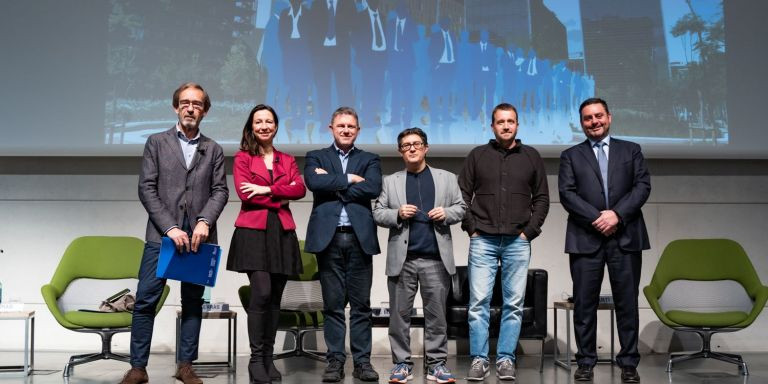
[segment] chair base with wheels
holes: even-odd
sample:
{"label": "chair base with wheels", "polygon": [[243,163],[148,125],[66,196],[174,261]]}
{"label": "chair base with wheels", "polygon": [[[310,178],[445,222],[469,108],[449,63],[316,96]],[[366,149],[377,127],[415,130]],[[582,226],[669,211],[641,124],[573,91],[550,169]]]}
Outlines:
{"label": "chair base with wheels", "polygon": [[298,327],[282,326],[277,329],[283,331],[292,336],[295,343],[294,349],[287,351],[280,352],[275,354],[274,358],[277,359],[292,357],[300,357],[302,356],[319,361],[326,361],[325,352],[306,349],[304,340],[308,333],[315,333],[323,330],[316,313],[310,314],[311,320],[311,327],[306,321],[302,321],[306,314],[301,312],[291,313],[288,311],[283,310],[283,314],[287,313],[297,317],[297,320],[290,324],[299,324]]}
{"label": "chair base with wheels", "polygon": [[699,351],[692,353],[685,352],[671,353],[666,368],[666,372],[672,372],[672,368],[674,364],[690,360],[702,358],[711,358],[733,364],[737,365],[740,373],[745,376],[749,374],[748,368],[741,355],[714,351],[711,350],[711,338],[713,334],[720,332],[732,332],[740,330],[742,328],[721,328],[717,329],[705,328],[695,328],[677,327],[676,330],[680,331],[693,332],[697,333],[702,338],[702,347]]}
{"label": "chair base with wheels", "polygon": [[125,362],[130,362],[130,356],[111,352],[111,341],[113,336],[118,333],[127,332],[131,331],[131,327],[123,327],[125,328],[99,329],[73,329],[73,331],[87,333],[94,333],[100,335],[102,342],[102,347],[101,352],[76,355],[71,356],[68,362],[64,367],[63,376],[68,377],[71,373],[74,367],[78,365],[100,360],[105,360],[110,359]]}

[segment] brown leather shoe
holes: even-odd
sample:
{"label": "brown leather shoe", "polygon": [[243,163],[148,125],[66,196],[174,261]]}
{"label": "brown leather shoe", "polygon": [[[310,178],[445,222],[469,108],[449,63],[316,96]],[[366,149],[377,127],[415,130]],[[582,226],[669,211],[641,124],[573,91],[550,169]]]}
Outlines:
{"label": "brown leather shoe", "polygon": [[148,375],[145,368],[137,367],[133,367],[126,372],[123,378],[119,384],[139,384],[148,383]]}
{"label": "brown leather shoe", "polygon": [[174,376],[176,379],[181,381],[185,384],[203,384],[203,382],[197,375],[192,366],[190,362],[179,362],[177,370]]}

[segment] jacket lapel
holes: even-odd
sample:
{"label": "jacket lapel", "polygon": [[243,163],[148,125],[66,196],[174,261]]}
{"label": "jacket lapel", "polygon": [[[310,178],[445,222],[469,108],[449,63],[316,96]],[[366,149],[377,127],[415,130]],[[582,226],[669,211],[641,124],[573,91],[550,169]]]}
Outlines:
{"label": "jacket lapel", "polygon": [[446,206],[450,205],[450,202],[444,202],[445,196],[445,188],[443,188],[444,184],[441,178],[439,178],[437,173],[430,167],[430,171],[432,174],[435,191],[435,200],[434,207],[441,206],[445,208]]}
{"label": "jacket lapel", "polygon": [[205,156],[207,154],[208,144],[208,139],[201,134],[198,144],[196,153],[194,155],[190,164],[189,171],[195,168],[197,164],[201,161],[201,157]]}
{"label": "jacket lapel", "polygon": [[332,145],[326,149],[327,154],[330,158],[331,163],[333,167],[333,174],[345,174],[338,154],[334,146]]}
{"label": "jacket lapel", "polygon": [[[347,161],[346,172],[342,172],[348,174],[350,173],[357,174],[355,170],[357,169],[357,166],[359,162],[359,154],[358,156],[359,150],[354,148],[350,151],[349,156]],[[360,175],[358,176],[362,176],[364,175]]]}
{"label": "jacket lapel", "polygon": [[167,144],[167,147],[171,149],[183,169],[187,169],[180,143],[179,144],[179,139],[177,136],[177,131],[175,127],[174,127],[167,131],[166,130],[165,140]]}
{"label": "jacket lapel", "polygon": [[[283,177],[287,174],[285,167],[286,165],[283,160],[281,152],[275,150],[273,153],[273,175],[271,183],[276,184],[279,179]],[[267,171],[267,177],[268,175],[268,169]]]}
{"label": "jacket lapel", "polygon": [[407,175],[406,171],[402,171],[404,172],[399,172],[395,174],[396,180],[395,186],[398,205],[399,206],[407,203],[406,192],[406,185]]}
{"label": "jacket lapel", "polygon": [[[253,156],[251,159],[251,164],[250,166],[252,171],[255,175],[263,180],[263,183],[257,183],[260,185],[270,185],[271,183],[269,172],[263,160],[263,157],[259,156]],[[273,173],[274,171],[274,162],[273,164]]]}
{"label": "jacket lapel", "polygon": [[[579,151],[585,159],[587,163],[594,172],[596,177],[601,185],[602,187],[602,178],[597,160],[589,140],[585,140],[579,147]],[[610,161],[609,164],[610,167]]]}

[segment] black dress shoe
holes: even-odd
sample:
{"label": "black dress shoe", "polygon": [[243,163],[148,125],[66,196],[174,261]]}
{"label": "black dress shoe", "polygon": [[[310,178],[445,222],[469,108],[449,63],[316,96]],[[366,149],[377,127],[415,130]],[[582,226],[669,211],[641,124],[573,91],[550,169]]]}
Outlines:
{"label": "black dress shoe", "polygon": [[322,382],[338,382],[342,380],[345,376],[344,371],[344,363],[340,361],[334,359],[330,359],[326,368],[322,376]]}
{"label": "black dress shoe", "polygon": [[592,381],[594,376],[593,371],[593,367],[585,365],[579,365],[577,369],[574,374],[574,381]]}
{"label": "black dress shoe", "polygon": [[624,383],[640,383],[640,377],[635,367],[627,366],[622,368],[621,378]]}

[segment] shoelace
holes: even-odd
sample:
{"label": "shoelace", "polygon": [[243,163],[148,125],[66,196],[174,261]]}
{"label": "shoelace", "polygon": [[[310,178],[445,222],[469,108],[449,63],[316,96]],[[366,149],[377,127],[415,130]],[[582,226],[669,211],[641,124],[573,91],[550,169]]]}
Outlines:
{"label": "shoelace", "polygon": [[472,364],[472,369],[484,369],[484,365],[485,361],[481,359],[477,358],[479,359],[475,359]]}
{"label": "shoelace", "polygon": [[392,370],[392,374],[403,373],[401,374],[407,375],[408,373],[408,368],[406,364],[404,364],[400,363],[402,364],[397,364]]}
{"label": "shoelace", "polygon": [[503,361],[499,363],[499,368],[503,368],[501,369],[508,368],[512,368],[513,365],[511,360],[503,360]]}

